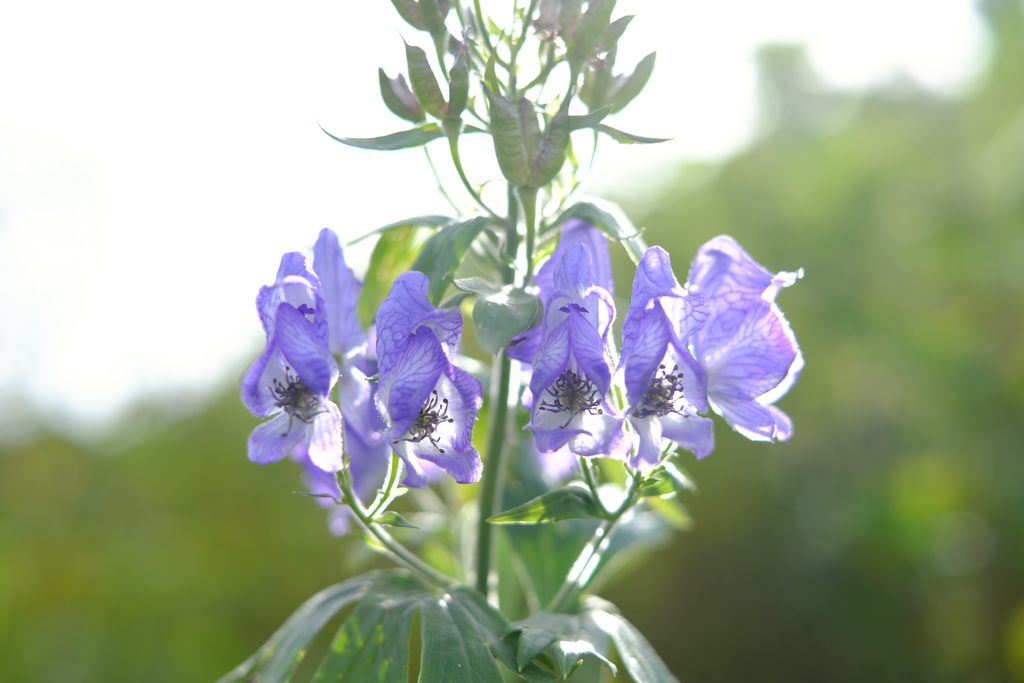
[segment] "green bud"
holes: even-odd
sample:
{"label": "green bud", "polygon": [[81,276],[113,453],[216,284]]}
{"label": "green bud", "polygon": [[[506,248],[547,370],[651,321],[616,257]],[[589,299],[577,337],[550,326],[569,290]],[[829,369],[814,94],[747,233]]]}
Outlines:
{"label": "green bud", "polygon": [[609,27],[616,0],[590,0],[587,11],[581,17],[573,34],[572,46],[586,61],[595,55],[598,42],[601,37]]}
{"label": "green bud", "polygon": [[490,129],[499,166],[505,178],[516,187],[527,185],[530,177],[530,164],[525,145],[522,126],[517,108],[511,101],[483,86],[488,100],[490,116]]}
{"label": "green bud", "polygon": [[602,50],[606,51],[614,49],[625,30],[634,17],[634,15],[628,15],[618,18],[608,26],[601,38],[599,42]]}
{"label": "green bud", "polygon": [[412,90],[426,112],[438,119],[443,120],[447,113],[447,104],[441,91],[425,53],[422,49],[406,44],[405,47]]}
{"label": "green bud", "polygon": [[381,67],[379,71],[379,81],[382,98],[385,104],[390,111],[399,117],[414,123],[421,123],[425,118],[424,110],[410,89],[403,74],[399,73],[396,78],[389,78]]}
{"label": "green bud", "polygon": [[457,55],[449,74],[449,101],[447,107],[447,119],[453,119],[459,118],[468,105],[469,81],[468,58],[468,46],[464,45]]}
{"label": "green bud", "polygon": [[540,140],[541,135],[540,128],[538,121],[536,108],[533,102],[523,96],[518,102],[519,116],[523,132],[523,139],[526,150],[527,159],[534,159]]}
{"label": "green bud", "polygon": [[543,140],[533,159],[531,166],[530,187],[540,188],[548,184],[561,170],[566,160],[571,131],[568,110],[570,99],[568,97],[561,107],[548,124]]}
{"label": "green bud", "polygon": [[629,76],[624,78],[620,76],[616,78],[616,87],[607,103],[612,104],[612,114],[620,111],[639,95],[651,77],[655,64],[656,52],[652,52],[641,60]]}

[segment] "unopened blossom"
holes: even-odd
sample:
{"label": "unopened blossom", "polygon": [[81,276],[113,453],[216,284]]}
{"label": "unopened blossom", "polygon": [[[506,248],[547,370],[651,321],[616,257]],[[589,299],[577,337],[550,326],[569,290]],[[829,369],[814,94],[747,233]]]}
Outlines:
{"label": "unopened blossom", "polygon": [[[610,295],[614,295],[614,289],[607,237],[597,228],[584,220],[574,218],[567,221],[559,237],[559,241],[552,255],[540,266],[534,277],[534,285],[542,306],[546,306],[554,291],[554,274],[555,266],[561,259],[563,253],[573,244],[583,244],[588,247],[591,254],[594,284],[606,290]],[[506,350],[507,356],[525,363],[531,363],[539,348],[542,337],[543,321],[515,339]]]}
{"label": "unopened blossom", "polygon": [[723,235],[712,239],[699,249],[690,270],[689,283],[704,292],[709,308],[708,322],[692,336],[694,356],[707,373],[707,390],[711,407],[737,431],[751,439],[766,441],[788,439],[792,433],[792,420],[772,404],[788,391],[799,375],[804,361],[792,330],[775,303],[775,298],[779,290],[792,284],[802,276],[802,271],[773,274],[758,263],[731,237]]}
{"label": "unopened blossom", "polygon": [[533,432],[538,450],[545,453],[556,451],[566,445],[577,455],[618,455],[623,449],[622,419],[607,400],[612,378],[612,364],[608,348],[608,337],[615,312],[611,296],[604,288],[596,286],[590,250],[584,244],[569,245],[555,265],[552,295],[546,307],[542,342],[534,360],[530,388],[532,394],[531,417],[528,427]]}
{"label": "unopened blossom", "polygon": [[379,411],[388,423],[384,438],[406,465],[405,486],[423,487],[430,477],[422,461],[435,464],[450,474],[459,484],[478,481],[482,471],[481,458],[471,442],[472,428],[482,403],[482,386],[479,381],[453,364],[462,331],[462,318],[459,308],[436,309],[427,298],[428,280],[424,274],[412,270],[397,277],[391,291],[378,310],[376,347],[380,379],[376,402]]}
{"label": "unopened blossom", "polygon": [[669,254],[660,247],[651,247],[644,254],[638,266],[633,285],[631,302],[622,330],[623,344],[620,362],[630,403],[628,417],[639,437],[639,447],[629,463],[634,466],[655,464],[661,459],[661,437],[669,439],[701,458],[709,454],[714,446],[712,421],[696,413],[708,411],[707,382],[705,371],[688,351],[690,337],[704,326],[709,310],[704,295],[698,292],[689,292],[681,287],[672,270]]}
{"label": "unopened blossom", "polygon": [[315,324],[307,317],[314,313],[307,308],[302,310],[283,300],[272,314],[266,317],[270,334],[265,350],[243,377],[241,389],[244,403],[255,415],[274,418],[256,427],[248,441],[248,456],[253,462],[264,463],[280,460],[302,443],[315,466],[327,472],[339,471],[342,466],[341,414],[329,397],[338,376],[337,365],[326,344],[326,339],[318,335]]}

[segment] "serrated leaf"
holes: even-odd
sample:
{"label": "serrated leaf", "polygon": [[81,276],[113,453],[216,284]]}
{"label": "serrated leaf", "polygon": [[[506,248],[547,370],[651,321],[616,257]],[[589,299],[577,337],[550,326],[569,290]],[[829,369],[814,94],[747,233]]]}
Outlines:
{"label": "serrated leaf", "polygon": [[599,599],[591,598],[588,602],[588,606],[601,606],[587,611],[589,616],[597,626],[610,637],[630,677],[637,683],[679,683],[649,643],[637,629],[620,615],[611,604]]}
{"label": "serrated leaf", "polygon": [[540,301],[535,295],[529,294],[522,289],[511,285],[499,287],[479,278],[475,277],[453,281],[459,290],[477,295],[472,315],[474,327],[481,347],[490,353],[496,353],[506,346],[516,337],[535,325],[540,311]]}
{"label": "serrated leaf", "polygon": [[602,519],[599,510],[588,491],[579,487],[567,487],[546,493],[526,503],[491,517],[487,521],[494,524],[540,524],[571,519]]}
{"label": "serrated leaf", "polygon": [[671,140],[673,138],[651,138],[634,135],[616,129],[602,123],[594,125],[594,129],[607,135],[621,144],[655,144]]}
{"label": "serrated leaf", "polygon": [[444,120],[447,110],[447,104],[441,91],[425,52],[420,48],[406,43],[405,48],[411,87],[418,100],[426,111],[436,118]]}
{"label": "serrated leaf", "polygon": [[579,218],[597,227],[609,236],[619,241],[627,251],[634,263],[638,263],[647,247],[641,235],[617,206],[602,200],[593,199],[577,203],[566,210],[553,222],[552,227],[562,224],[570,218]]}
{"label": "serrated leaf", "polygon": [[387,511],[377,517],[374,522],[378,524],[395,527],[410,528],[420,528],[408,521],[398,513],[393,511]]}
{"label": "serrated leaf", "polygon": [[231,683],[243,680],[258,669],[260,683],[282,683],[292,674],[302,658],[309,643],[330,619],[352,602],[356,602],[377,591],[385,590],[388,585],[399,583],[406,585],[410,578],[402,572],[393,571],[389,572],[373,572],[347,580],[323,590],[312,597],[290,616],[285,622],[254,655],[220,679],[216,683]]}
{"label": "serrated leaf", "polygon": [[424,273],[429,278],[428,296],[435,307],[440,302],[451,279],[472,243],[489,222],[488,217],[478,216],[468,220],[446,226],[427,239],[410,269]]}
{"label": "serrated leaf", "polygon": [[365,149],[388,151],[411,148],[424,145],[433,140],[441,137],[445,134],[437,123],[426,123],[415,128],[374,138],[348,138],[336,136],[321,127],[324,133],[335,140],[349,146]]}

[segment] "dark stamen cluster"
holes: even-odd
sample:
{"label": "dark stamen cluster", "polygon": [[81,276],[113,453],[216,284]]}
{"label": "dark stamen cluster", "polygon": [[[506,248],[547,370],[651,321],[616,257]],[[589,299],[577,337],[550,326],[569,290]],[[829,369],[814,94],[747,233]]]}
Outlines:
{"label": "dark stamen cluster", "polygon": [[649,381],[643,397],[635,412],[636,416],[642,418],[653,416],[664,417],[671,412],[683,414],[683,406],[679,404],[684,400],[683,373],[679,372],[679,365],[674,365],[671,372],[666,372],[666,367],[663,363],[659,368],[659,372]]}
{"label": "dark stamen cluster", "polygon": [[306,424],[311,424],[315,416],[324,412],[319,397],[295,374],[289,366],[285,366],[285,381],[275,378],[269,388],[275,400],[275,405],[290,416],[288,427],[284,435],[291,431],[292,419],[297,419]]}
{"label": "dark stamen cluster", "polygon": [[569,370],[564,370],[552,386],[548,387],[546,391],[553,397],[553,401],[543,400],[538,409],[557,413],[562,412],[569,412],[569,417],[560,428],[565,429],[573,417],[585,411],[592,415],[598,415],[603,414],[603,410],[599,407],[601,403],[601,392],[586,376]]}
{"label": "dark stamen cluster", "polygon": [[454,419],[448,416],[448,406],[449,402],[447,398],[440,399],[437,391],[433,390],[430,397],[424,402],[414,423],[409,431],[409,436],[396,440],[395,444],[399,441],[419,442],[426,438],[437,448],[439,453],[446,452],[440,446],[434,435],[441,424],[454,422]]}

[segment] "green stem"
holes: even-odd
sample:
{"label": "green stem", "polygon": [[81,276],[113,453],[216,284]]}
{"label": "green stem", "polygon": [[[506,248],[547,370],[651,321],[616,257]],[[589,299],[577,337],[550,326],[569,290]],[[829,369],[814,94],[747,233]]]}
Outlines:
{"label": "green stem", "polygon": [[362,529],[378,541],[392,560],[419,575],[424,579],[444,589],[455,583],[452,578],[445,575],[425,563],[397,541],[378,524],[374,523],[353,490],[350,477],[344,474],[339,478],[341,487],[345,495],[345,501],[353,512],[356,519]]}
{"label": "green stem", "polygon": [[466,189],[476,202],[482,208],[494,218],[501,220],[501,217],[486,204],[478,192],[474,189],[467,176],[464,170],[461,159],[458,142],[459,138],[459,131],[449,128],[446,124],[446,130],[449,143],[450,153],[455,167],[460,178]]}
{"label": "green stem", "polygon": [[524,281],[528,282],[533,273],[536,235],[536,208],[538,191],[534,188],[520,187],[517,191],[522,204],[526,226],[526,256],[527,264]]}
{"label": "green stem", "polygon": [[394,498],[394,490],[397,483],[401,470],[401,462],[396,454],[392,453],[386,477],[386,486],[381,490],[367,514],[368,518],[373,519],[377,517],[382,511],[384,511]]}
{"label": "green stem", "polygon": [[501,492],[507,449],[507,430],[510,413],[509,400],[511,385],[511,360],[503,351],[496,357],[495,372],[490,399],[490,431],[487,444],[487,455],[479,501],[479,518],[477,531],[476,588],[483,595],[488,596],[490,587],[490,571],[492,556],[493,526],[485,521],[501,511]]}

